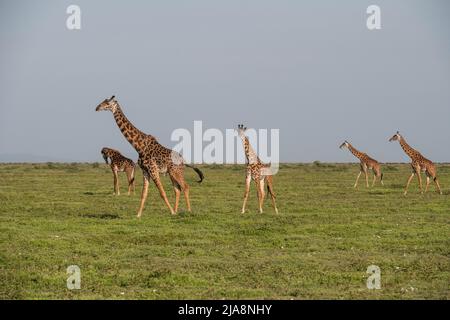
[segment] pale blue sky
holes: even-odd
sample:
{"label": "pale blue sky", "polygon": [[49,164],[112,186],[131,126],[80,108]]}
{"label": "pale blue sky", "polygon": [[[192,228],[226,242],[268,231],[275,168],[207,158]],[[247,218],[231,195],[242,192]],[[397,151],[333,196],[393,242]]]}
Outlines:
{"label": "pale blue sky", "polygon": [[[103,99],[115,93],[128,117],[142,130],[157,137],[165,145],[174,146],[169,137],[175,128],[193,129],[193,120],[202,120],[205,128],[232,128],[241,122],[253,128],[280,128],[280,161],[355,161],[349,153],[337,148],[344,138],[382,162],[408,161],[399,146],[386,140],[399,129],[412,145],[433,161],[450,161],[450,40],[449,1],[426,0],[368,1],[362,0],[334,1],[255,0],[91,1],[9,1],[0,3],[0,160],[29,160],[102,161],[99,151],[103,146],[115,147],[135,160],[137,154],[121,135],[110,113],[94,113],[94,108]],[[66,7],[71,4],[80,5],[82,12],[82,31],[66,30]],[[382,30],[370,31],[366,28],[366,7],[374,3],[381,7]]]}

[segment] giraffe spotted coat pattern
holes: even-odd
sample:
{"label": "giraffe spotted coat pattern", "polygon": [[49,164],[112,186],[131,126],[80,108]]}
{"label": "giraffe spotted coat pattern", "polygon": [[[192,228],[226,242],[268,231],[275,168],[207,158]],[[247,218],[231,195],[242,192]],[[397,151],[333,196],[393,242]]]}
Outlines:
{"label": "giraffe spotted coat pattern", "polygon": [[[148,192],[149,179],[153,181],[159,192],[162,199],[172,214],[176,214],[178,210],[179,200],[182,191],[186,201],[188,211],[191,211],[189,195],[189,185],[185,182],[184,175],[184,167],[190,167],[197,173],[200,179],[198,182],[202,182],[204,176],[202,172],[197,168],[184,163],[184,160],[180,154],[169,149],[161,145],[156,138],[151,135],[146,134],[135,127],[125,116],[117,100],[113,96],[103,101],[96,107],[96,111],[103,111],[107,110],[111,111],[118,126],[124,136],[127,140],[135,149],[139,155],[138,164],[142,170],[143,174],[143,187],[137,217],[141,218]],[[160,173],[168,173],[175,193],[175,205],[173,209],[170,204],[160,178]]]}
{"label": "giraffe spotted coat pattern", "polygon": [[372,170],[374,175],[373,177],[372,186],[374,186],[377,178],[379,179],[381,184],[383,185],[383,174],[381,170],[381,166],[379,162],[367,155],[367,154],[360,151],[353,147],[348,141],[344,141],[340,146],[341,149],[346,147],[354,156],[360,160],[360,171],[356,179],[354,186],[356,188],[358,184],[359,179],[362,173],[366,174],[365,175],[366,183],[366,187],[370,186],[369,185],[368,178],[368,170]]}
{"label": "giraffe spotted coat pattern", "polygon": [[251,146],[248,138],[244,132],[248,129],[241,124],[238,127],[238,135],[242,141],[246,158],[247,167],[246,168],[246,174],[245,187],[244,200],[241,213],[245,213],[250,187],[251,179],[255,182],[257,192],[259,208],[260,213],[264,212],[262,208],[265,195],[264,187],[267,183],[267,188],[270,195],[275,212],[279,213],[276,204],[276,199],[273,186],[273,177],[270,171],[270,165],[262,163]]}
{"label": "giraffe spotted coat pattern", "polygon": [[421,193],[423,193],[421,174],[421,172],[425,172],[426,176],[426,185],[425,192],[427,192],[430,182],[432,178],[436,186],[436,190],[442,195],[442,193],[438,179],[436,167],[432,161],[424,157],[421,153],[410,146],[406,141],[402,135],[401,136],[398,130],[388,141],[399,141],[400,145],[404,151],[411,159],[412,174],[410,176],[408,180],[405,188],[404,195],[406,195],[408,190],[409,185],[414,176],[417,175],[419,186]]}
{"label": "giraffe spotted coat pattern", "polygon": [[105,147],[101,149],[101,153],[106,163],[110,164],[114,177],[114,194],[120,195],[118,172],[125,172],[127,176],[128,184],[128,195],[130,195],[131,191],[135,192],[135,163],[130,159],[124,156],[117,150],[110,148]]}

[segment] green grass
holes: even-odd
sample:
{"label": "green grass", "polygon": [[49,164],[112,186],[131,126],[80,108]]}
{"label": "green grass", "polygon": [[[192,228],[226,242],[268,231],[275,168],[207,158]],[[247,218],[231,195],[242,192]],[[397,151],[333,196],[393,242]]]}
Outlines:
{"label": "green grass", "polygon": [[[263,298],[284,299],[401,299],[424,298],[448,299],[450,295],[450,166],[440,164],[439,169],[444,195],[440,196],[433,189],[423,196],[418,192],[416,180],[412,183],[407,198],[401,194],[410,171],[409,165],[385,165],[385,186],[366,189],[362,179],[358,190],[352,188],[359,166],[355,165],[316,163],[282,165],[274,183],[280,214],[274,214],[268,199],[265,203],[265,213],[257,213],[256,192],[252,184],[248,214],[240,214],[244,184],[244,167],[203,165],[206,178],[203,184],[195,184],[196,174],[187,168],[186,176],[191,186],[192,213],[181,212],[176,216],[170,216],[152,183],[145,211],[141,220],[135,218],[142,183],[140,171],[137,178],[137,193],[133,196],[126,196],[125,177],[121,177],[122,196],[112,196],[112,174],[105,164],[2,164],[0,170],[0,298],[7,299],[209,299],[259,299]],[[66,268],[73,263],[81,268],[81,290],[67,290],[66,285]],[[373,263],[381,268],[381,290],[366,289],[367,267]],[[164,185],[172,203],[174,198],[168,179],[164,177]]]}

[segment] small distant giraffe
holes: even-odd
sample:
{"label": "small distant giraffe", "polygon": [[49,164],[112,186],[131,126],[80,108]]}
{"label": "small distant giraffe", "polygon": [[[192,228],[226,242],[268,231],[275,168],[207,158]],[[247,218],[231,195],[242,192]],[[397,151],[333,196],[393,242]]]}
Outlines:
{"label": "small distant giraffe", "polygon": [[[103,101],[96,107],[96,111],[102,111],[107,110],[111,111],[118,126],[124,136],[127,140],[135,149],[139,155],[138,163],[143,172],[143,187],[137,217],[140,218],[142,214],[148,193],[148,187],[150,178],[154,182],[159,191],[160,195],[172,214],[177,214],[180,195],[183,191],[186,202],[188,211],[191,211],[189,196],[189,187],[184,178],[184,166],[191,168],[197,173],[200,179],[198,182],[201,183],[204,177],[202,172],[198,168],[185,164],[181,155],[163,146],[151,135],[146,134],[135,127],[126,117],[122,111],[120,106],[114,95],[112,97]],[[160,173],[168,173],[174,189],[175,195],[175,207],[173,209],[168,200],[160,178]]]}
{"label": "small distant giraffe", "polygon": [[365,153],[359,151],[351,145],[348,141],[344,141],[340,146],[341,149],[347,147],[350,152],[356,157],[360,160],[360,171],[355,181],[354,188],[356,188],[361,174],[364,173],[366,181],[366,187],[369,187],[368,176],[368,170],[372,170],[374,174],[372,184],[373,187],[378,177],[382,185],[384,185],[383,180],[383,174],[381,171],[381,166],[379,162],[370,157]]}
{"label": "small distant giraffe", "polygon": [[398,130],[388,141],[399,141],[400,144],[405,153],[411,158],[412,173],[407,182],[405,190],[403,195],[407,195],[408,187],[411,181],[416,173],[418,178],[420,191],[423,193],[421,174],[421,170],[426,173],[426,185],[425,192],[427,192],[430,182],[431,177],[435,183],[438,192],[442,195],[442,192],[438,181],[436,168],[432,161],[428,160],[417,151],[407,144],[406,140],[399,134]]}
{"label": "small distant giraffe", "polygon": [[[119,151],[109,148],[105,147],[101,149],[101,153],[106,163],[110,165],[114,176],[114,195],[120,195],[118,172],[124,172],[127,174],[128,184],[128,194],[129,196],[131,191],[135,192],[135,176],[134,178],[135,170],[135,163],[131,159],[124,157]],[[111,161],[108,163],[108,158]]]}
{"label": "small distant giraffe", "polygon": [[246,172],[245,190],[243,206],[241,212],[245,214],[246,205],[249,193],[251,180],[255,182],[256,186],[260,213],[264,212],[262,208],[265,195],[264,186],[267,182],[267,188],[270,195],[275,212],[278,213],[273,186],[273,177],[270,171],[270,165],[266,164],[263,164],[250,145],[248,137],[244,133],[248,129],[241,124],[238,127],[238,134],[242,141],[245,153],[247,165]]}

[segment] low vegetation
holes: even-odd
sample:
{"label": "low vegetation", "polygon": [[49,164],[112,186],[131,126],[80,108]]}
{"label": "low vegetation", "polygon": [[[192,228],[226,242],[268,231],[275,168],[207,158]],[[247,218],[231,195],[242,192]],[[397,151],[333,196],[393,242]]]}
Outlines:
{"label": "low vegetation", "polygon": [[[193,171],[188,169],[185,175],[191,186],[192,213],[182,212],[175,216],[170,215],[152,184],[142,220],[135,219],[142,182],[141,172],[137,173],[137,194],[126,196],[126,177],[121,177],[121,196],[113,196],[112,173],[105,164],[0,164],[0,298],[7,299],[230,299],[313,299],[373,299],[450,298],[450,166],[438,165],[444,195],[438,195],[432,185],[429,193],[422,195],[418,192],[417,181],[411,184],[409,194],[404,198],[402,190],[410,172],[409,165],[389,164],[385,171],[385,186],[365,189],[362,177],[357,191],[352,186],[359,169],[357,164],[327,164],[318,162],[313,164],[284,164],[275,178],[275,187],[280,214],[276,215],[267,199],[264,214],[257,213],[256,192],[253,185],[249,201],[249,212],[241,215],[245,171],[243,166],[202,166],[206,179],[200,186]],[[81,270],[81,290],[71,290],[66,287],[66,270],[69,265],[78,265]],[[370,290],[366,287],[367,269],[372,264],[381,268],[381,290]],[[172,202],[174,197],[168,178],[164,177],[163,182]]]}

